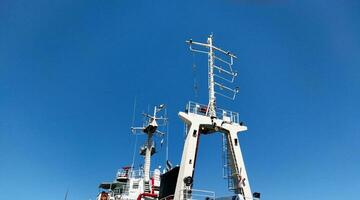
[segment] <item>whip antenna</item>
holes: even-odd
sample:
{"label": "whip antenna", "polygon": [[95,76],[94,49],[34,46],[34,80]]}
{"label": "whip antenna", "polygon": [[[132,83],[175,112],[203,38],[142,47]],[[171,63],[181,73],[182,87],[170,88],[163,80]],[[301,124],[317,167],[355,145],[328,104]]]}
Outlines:
{"label": "whip antenna", "polygon": [[[166,129],[166,134],[167,132],[166,139],[166,162],[168,160],[168,156],[169,146],[169,123],[167,120]],[[165,117],[167,117],[167,110],[165,110]]]}
{"label": "whip antenna", "polygon": [[69,189],[66,190],[68,191],[66,191],[64,199],[67,200]]}
{"label": "whip antenna", "polygon": [[[135,141],[133,155],[131,168],[132,167],[133,169],[134,165],[135,159],[136,149],[138,137],[137,139],[137,133],[135,136]],[[132,128],[134,125],[135,119],[136,105],[137,101],[137,97],[135,96],[134,100],[133,109],[132,124]]]}

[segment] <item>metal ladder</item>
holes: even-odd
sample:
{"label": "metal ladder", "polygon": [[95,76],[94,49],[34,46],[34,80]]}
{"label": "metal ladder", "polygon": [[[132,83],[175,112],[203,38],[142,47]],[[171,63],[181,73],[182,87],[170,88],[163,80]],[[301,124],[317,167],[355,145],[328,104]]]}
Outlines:
{"label": "metal ladder", "polygon": [[150,186],[149,181],[144,181],[144,192],[149,193],[150,191]]}
{"label": "metal ladder", "polygon": [[223,140],[222,144],[223,154],[223,178],[226,179],[227,179],[228,185],[228,190],[231,191],[235,191],[236,189],[235,184],[234,186],[233,176],[236,176],[237,173],[234,167],[232,169],[231,164],[230,158],[233,154],[232,153],[233,150],[228,148],[228,143],[226,133],[224,133],[222,134]]}

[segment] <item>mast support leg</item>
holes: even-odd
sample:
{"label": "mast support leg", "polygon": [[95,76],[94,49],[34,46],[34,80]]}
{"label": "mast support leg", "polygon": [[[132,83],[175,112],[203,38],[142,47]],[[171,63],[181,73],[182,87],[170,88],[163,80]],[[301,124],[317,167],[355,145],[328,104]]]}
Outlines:
{"label": "mast support leg", "polygon": [[191,113],[179,112],[179,117],[189,126],[187,133],[183,150],[181,163],[174,196],[174,200],[179,200],[188,199],[183,196],[185,190],[190,190],[193,185],[186,185],[185,180],[193,179],[200,134],[205,132],[208,134],[219,132],[226,134],[228,148],[230,153],[229,157],[231,165],[230,164],[231,169],[234,173],[231,178],[235,187],[234,193],[241,194],[244,198],[251,199],[252,195],[240,147],[240,144],[236,133],[247,130],[247,127],[236,123],[230,123],[223,120],[206,116]]}

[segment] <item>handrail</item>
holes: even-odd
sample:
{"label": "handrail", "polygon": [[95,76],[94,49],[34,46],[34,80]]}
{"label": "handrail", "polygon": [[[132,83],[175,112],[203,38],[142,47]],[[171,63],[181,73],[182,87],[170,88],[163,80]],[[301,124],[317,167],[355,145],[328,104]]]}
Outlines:
{"label": "handrail", "polygon": [[174,199],[174,195],[169,195],[167,196],[160,199],[161,200],[163,200]]}
{"label": "handrail", "polygon": [[202,199],[200,200],[206,199],[211,200],[215,200],[215,192],[211,191],[195,189],[185,189],[180,191],[180,200],[195,200]]}
{"label": "handrail", "polygon": [[[120,177],[129,178],[142,178],[144,175],[144,171],[142,169],[134,170],[130,170],[126,172],[125,170],[121,169],[119,169],[117,173],[117,178],[122,178]],[[150,175],[151,177],[154,173],[154,171],[150,171]]]}
{"label": "handrail", "polygon": [[260,198],[252,197],[244,197],[241,195],[233,195],[231,196],[227,196],[217,197],[218,200],[234,200],[232,199],[239,200],[245,200],[243,199],[248,200],[260,200]]}
{"label": "handrail", "polygon": [[[216,115],[217,117],[224,120],[224,121],[228,121],[232,123],[239,123],[239,114],[236,112],[231,111],[219,108],[217,108],[215,109]],[[205,116],[209,116],[208,111],[208,105],[205,105],[190,101],[189,102],[186,107],[186,112]]]}

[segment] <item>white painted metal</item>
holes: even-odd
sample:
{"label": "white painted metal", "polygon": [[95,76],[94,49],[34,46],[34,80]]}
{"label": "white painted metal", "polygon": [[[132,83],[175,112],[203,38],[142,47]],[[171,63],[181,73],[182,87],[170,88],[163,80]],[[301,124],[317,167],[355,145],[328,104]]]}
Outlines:
{"label": "white painted metal", "polygon": [[162,136],[165,133],[163,133],[158,130],[157,129],[158,125],[157,120],[162,120],[166,121],[166,118],[162,117],[156,117],[157,113],[163,109],[164,108],[164,104],[160,104],[162,105],[156,106],[154,108],[153,115],[145,114],[143,115],[147,117],[148,117],[148,123],[146,126],[142,127],[133,127],[131,128],[134,133],[138,130],[142,131],[143,133],[147,134],[147,140],[145,146],[146,149],[144,157],[144,179],[146,183],[150,180],[150,176],[151,158],[154,146],[152,136],[156,133]]}
{"label": "white painted metal", "polygon": [[[207,43],[203,43],[195,42],[191,40],[186,41],[190,46],[190,50],[195,52],[207,54],[208,56],[208,83],[209,99],[208,104],[207,115],[211,117],[217,117],[215,112],[216,108],[216,98],[215,94],[218,94],[227,98],[234,99],[237,92],[238,94],[238,89],[233,89],[224,85],[225,84],[215,81],[215,77],[228,82],[233,83],[234,79],[238,74],[232,70],[233,60],[236,56],[228,51],[225,51],[213,45],[213,37],[211,34],[207,39]],[[221,92],[215,92],[215,86],[219,87],[221,91],[222,90],[226,90],[232,94],[230,96]],[[231,60],[227,61],[215,55],[215,51],[219,52],[226,57],[227,57]],[[224,69],[222,66],[215,65],[215,59],[222,63],[228,66],[228,69]],[[224,73],[231,77],[230,79],[226,78],[225,77],[215,73],[214,70],[215,68],[220,73]],[[207,51],[195,49],[191,47],[194,45],[207,48]]]}
{"label": "white painted metal", "polygon": [[247,130],[247,127],[234,122],[229,122],[227,117],[225,115],[225,119],[212,119],[208,116],[201,115],[189,112],[179,112],[179,116],[189,127],[186,137],[184,146],[176,188],[174,197],[175,199],[181,196],[179,192],[187,188],[184,182],[184,178],[189,177],[193,177],[194,173],[198,143],[200,135],[203,131],[207,131],[208,133],[219,132],[226,134],[228,142],[228,148],[233,150],[231,156],[233,172],[233,182],[236,187],[234,191],[236,194],[240,194],[247,198],[252,198],[252,195],[246,171],[244,162],[240,148],[240,144],[238,140],[237,133]]}
{"label": "white painted metal", "polygon": [[216,117],[215,107],[216,105],[215,89],[214,74],[214,59],[213,48],[212,35],[210,35],[207,41],[209,46],[208,61],[209,72],[208,79],[209,100],[209,110],[208,108],[209,116],[212,117]]}
{"label": "white painted metal", "polygon": [[[200,134],[209,134],[219,132],[225,135],[227,141],[226,144],[229,151],[229,164],[231,168],[231,175],[232,185],[234,186],[233,191],[244,199],[252,199],[252,194],[243,159],[237,134],[248,129],[238,122],[238,114],[233,112],[229,112],[219,109],[220,112],[217,112],[215,92],[215,86],[218,85],[222,89],[226,89],[234,93],[233,100],[238,91],[225,86],[223,84],[215,82],[214,68],[220,71],[231,75],[232,79],[227,81],[233,82],[236,73],[232,71],[233,58],[236,58],[235,55],[213,46],[213,38],[211,34],[207,39],[207,44],[195,42],[191,40],[187,41],[190,46],[190,50],[193,51],[208,54],[208,79],[209,101],[204,112],[204,106],[190,102],[185,112],[179,112],[179,116],[185,123],[188,128],[183,150],[181,162],[175,191],[174,200],[190,199],[183,195],[181,191],[192,190],[192,184],[186,186],[185,179],[192,179],[194,176],[195,165]],[[214,59],[217,59],[229,65],[231,70],[229,71],[214,65]],[[220,58],[214,56],[214,50],[218,51],[230,57],[230,62],[226,62]],[[208,51],[193,49],[190,45],[197,45],[202,47],[206,47]]]}
{"label": "white painted metal", "polygon": [[150,179],[150,171],[151,157],[151,153],[153,146],[152,137],[152,133],[148,133],[147,143],[146,148],[146,150],[144,158],[144,179],[145,181],[149,181]]}
{"label": "white painted metal", "polygon": [[186,177],[193,177],[194,173],[198,143],[200,135],[199,131],[200,127],[200,124],[211,124],[211,120],[208,116],[195,115],[191,116],[183,112],[179,112],[179,117],[189,126],[185,141],[182,156],[178,177],[174,197],[175,200],[181,200],[180,195],[181,191],[188,188],[185,186],[184,179]]}
{"label": "white painted metal", "polygon": [[145,149],[145,153],[143,153],[144,157],[144,180],[143,182],[144,192],[150,192],[152,186],[150,182],[151,157],[154,153],[155,152],[155,148],[153,140],[153,135],[156,134],[162,136],[165,134],[157,130],[158,126],[158,121],[161,120],[166,122],[167,119],[163,117],[156,117],[157,113],[161,111],[164,107],[163,103],[162,105],[156,106],[154,108],[153,115],[145,114],[143,115],[148,118],[147,124],[145,126],[141,127],[133,127],[131,128],[133,132],[140,131],[146,134],[147,135],[147,139],[145,145],[142,147]]}
{"label": "white painted metal", "polygon": [[[127,178],[125,179],[129,181],[127,182],[121,182],[124,184],[121,188],[122,191],[120,192],[118,187],[115,186],[121,183],[117,181],[110,183],[108,183],[114,185],[115,187],[111,187],[107,192],[108,197],[107,200],[136,200],[139,196],[141,194],[145,192],[146,192],[145,185],[146,185],[144,179],[144,171],[142,170],[131,170],[126,173],[126,177],[123,170],[119,170],[117,174],[116,179],[120,177]],[[150,172],[150,176],[154,178],[154,183],[153,185],[149,185],[150,187],[155,186],[157,187],[160,186],[160,169],[156,169],[152,172]],[[96,200],[102,200],[101,197],[101,193],[97,196]],[[159,190],[157,189],[158,190],[154,190],[154,194],[159,194]],[[150,199],[156,200],[156,198],[147,198]]]}
{"label": "white painted metal", "polygon": [[232,172],[235,172],[232,176],[233,181],[234,185],[234,190],[236,194],[240,194],[244,195],[245,198],[252,198],[252,195],[248,178],[243,158],[240,146],[240,143],[238,139],[237,133],[243,131],[247,130],[247,126],[241,126],[238,124],[234,124],[224,123],[220,132],[223,132],[227,137],[227,148],[230,149],[231,155],[229,159],[230,159],[231,163],[231,167],[234,171]]}
{"label": "white painted metal", "polygon": [[[206,198],[215,199],[215,193],[201,190],[195,190],[192,187],[192,182],[194,175],[199,139],[201,134],[211,134],[217,132],[223,134],[226,142],[227,157],[228,165],[231,169],[231,173],[229,177],[233,187],[232,189],[237,195],[236,200],[242,200],[253,199],[238,138],[238,133],[247,130],[247,127],[242,125],[239,121],[239,117],[238,113],[217,108],[215,95],[218,94],[233,99],[238,91],[229,87],[223,85],[223,83],[217,82],[217,77],[232,84],[237,74],[232,70],[233,60],[236,56],[213,45],[213,38],[211,34],[205,43],[193,42],[192,40],[186,41],[190,44],[190,49],[195,52],[204,53],[208,55],[208,80],[209,100],[207,105],[201,105],[190,101],[185,112],[179,112],[179,117],[184,121],[187,128],[187,134],[185,140],[175,192],[172,196],[175,200],[192,199],[197,198],[194,192],[199,191],[199,198]],[[151,187],[159,188],[160,184],[160,170],[155,170],[153,176],[150,171],[151,161],[151,157],[154,152],[153,135],[157,134],[161,136],[165,135],[158,130],[158,120],[164,120],[166,123],[166,118],[160,117],[156,117],[157,113],[164,108],[164,105],[154,107],[153,115],[144,114],[148,120],[145,126],[141,127],[131,127],[133,132],[140,130],[148,136],[143,150],[144,160],[144,168],[138,176],[131,166],[129,174],[125,173],[125,183],[123,174],[118,172],[118,177],[112,184],[126,183],[122,186],[125,192],[120,194],[110,189],[109,194],[109,200],[134,200],[138,198],[140,194],[149,192]],[[215,91],[215,87],[232,92],[234,96],[228,96]],[[216,51],[221,53],[230,58],[230,62],[214,55]],[[215,61],[219,61],[229,66],[227,70],[218,65],[215,65]],[[197,45],[207,49],[207,51],[193,49],[191,45]],[[218,74],[216,72],[230,75],[229,79]],[[152,194],[159,194],[159,189],[155,189]],[[100,200],[100,194],[96,199]],[[151,175],[153,179],[150,181]]]}
{"label": "white painted metal", "polygon": [[[163,117],[159,117],[155,116],[164,108],[164,105],[160,105],[154,107],[153,115],[145,114],[144,115],[147,119],[143,127],[131,127],[132,132],[135,133],[138,131],[144,134],[146,134],[147,138],[144,146],[140,147],[140,154],[144,156],[144,169],[134,170],[133,164],[129,167],[125,167],[117,173],[116,178],[113,182],[107,183],[102,183],[99,187],[105,190],[104,193],[99,194],[96,199],[101,200],[103,194],[107,200],[137,200],[140,196],[142,200],[156,200],[159,194],[160,184],[160,170],[156,168],[153,174],[150,170],[151,164],[151,157],[155,152],[155,148],[153,140],[154,133],[162,137],[165,134],[156,129],[160,126],[166,124],[167,118]],[[145,196],[141,197],[145,192]]]}
{"label": "white painted metal", "polygon": [[[153,174],[154,182],[153,187],[155,187],[160,188],[161,174],[161,173],[159,169],[155,169]],[[154,193],[158,195],[159,195],[159,191],[155,191]]]}

